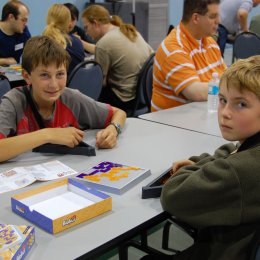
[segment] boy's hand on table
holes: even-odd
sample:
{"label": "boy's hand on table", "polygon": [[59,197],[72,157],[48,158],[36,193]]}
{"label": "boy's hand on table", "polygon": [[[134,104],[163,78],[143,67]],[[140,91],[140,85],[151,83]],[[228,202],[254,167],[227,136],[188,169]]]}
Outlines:
{"label": "boy's hand on table", "polygon": [[175,174],[181,167],[196,164],[193,161],[186,159],[182,160],[180,160],[176,162],[173,163],[172,170],[172,175],[176,175]]}
{"label": "boy's hand on table", "polygon": [[117,143],[117,136],[118,134],[114,126],[113,125],[109,125],[108,127],[98,132],[96,136],[96,146],[99,148],[113,148]]}
{"label": "boy's hand on table", "polygon": [[74,127],[68,127],[66,128],[49,128],[41,129],[46,132],[45,133],[47,138],[47,143],[65,145],[72,148],[73,147],[77,146],[83,139],[84,135],[84,131],[78,129]]}

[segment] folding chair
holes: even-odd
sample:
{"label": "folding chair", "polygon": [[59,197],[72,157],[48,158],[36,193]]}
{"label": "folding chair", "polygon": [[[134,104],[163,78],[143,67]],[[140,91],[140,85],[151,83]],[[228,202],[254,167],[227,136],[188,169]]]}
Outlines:
{"label": "folding chair", "polygon": [[149,68],[153,66],[154,59],[155,53],[154,53],[149,56],[149,57],[144,64],[138,75],[136,90],[136,96],[134,105],[132,110],[127,111],[127,116],[130,117],[137,117],[140,115],[150,112],[150,106],[148,106],[150,102],[148,101],[152,87],[152,84],[149,85],[149,81],[147,78],[149,70]]}
{"label": "folding chair", "polygon": [[7,77],[1,74],[0,75],[0,100],[4,94],[8,92],[11,88],[11,86]]}
{"label": "folding chair", "polygon": [[[210,250],[206,250],[210,248],[211,238],[212,234],[216,234],[216,237],[221,239],[223,236],[223,243],[230,242],[229,246],[233,247],[234,243],[237,241],[241,241],[245,239],[250,238],[250,239],[245,246],[241,252],[236,252],[239,254],[242,252],[246,255],[246,259],[251,260],[260,260],[260,227],[258,223],[247,223],[238,225],[224,226],[216,226],[208,227],[198,230],[191,227],[187,224],[173,217],[169,218],[173,224],[193,238],[195,244],[198,243],[204,244],[200,251],[195,245],[195,251],[192,251],[192,246],[187,248],[183,249],[180,251],[172,249],[167,246],[167,248],[161,247],[167,250],[172,252],[172,256],[176,255],[178,259],[182,259],[182,254],[183,250],[185,255],[185,259],[189,259],[186,249],[188,248],[191,259],[209,259],[209,257],[214,258],[214,253]],[[161,252],[154,248],[150,247],[141,247],[138,243],[138,247],[130,241],[125,246],[133,246],[142,251],[151,255],[152,255],[152,259],[165,259],[162,257],[170,255]],[[127,253],[126,255],[121,255],[125,257],[119,258],[122,259],[127,260]],[[209,243],[209,247],[205,247],[205,242]],[[217,257],[215,254],[215,259],[220,259]],[[195,256],[194,253],[200,254]],[[127,249],[123,248],[124,252]]]}
{"label": "folding chair", "polygon": [[260,54],[260,39],[255,33],[249,32],[244,32],[242,33],[237,35],[234,41],[233,48],[233,54],[235,59],[243,59],[247,58],[251,56],[258,55]]}
{"label": "folding chair", "polygon": [[170,24],[167,31],[167,35],[174,29],[174,25]]}
{"label": "folding chair", "polygon": [[145,77],[145,82],[144,86],[145,86],[144,96],[146,104],[146,105],[148,108],[148,112],[151,112],[151,105],[152,91],[153,75],[153,65],[152,62],[147,70]]}
{"label": "folding chair", "polygon": [[94,100],[98,100],[99,97],[102,89],[103,83],[103,72],[101,67],[100,64],[93,60],[88,60],[82,62],[75,67],[70,74],[68,78],[67,85],[67,87],[75,89],[77,89],[84,94],[94,99]]}

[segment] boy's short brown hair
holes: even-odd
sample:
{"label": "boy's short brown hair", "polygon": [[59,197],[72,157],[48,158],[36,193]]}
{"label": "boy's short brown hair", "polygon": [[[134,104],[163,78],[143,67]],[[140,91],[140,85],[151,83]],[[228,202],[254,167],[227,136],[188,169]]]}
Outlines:
{"label": "boy's short brown hair", "polygon": [[56,64],[57,68],[64,64],[67,70],[70,62],[70,57],[66,50],[59,44],[54,40],[46,36],[36,36],[29,39],[26,43],[23,51],[22,58],[22,68],[26,70],[30,74],[38,65],[48,66],[51,64]]}
{"label": "boy's short brown hair", "polygon": [[220,82],[220,87],[224,81],[227,87],[228,88],[232,87],[239,89],[240,92],[243,92],[243,90],[247,90],[253,92],[260,100],[260,55],[256,55],[246,59],[241,59],[236,62],[226,69],[222,75]]}

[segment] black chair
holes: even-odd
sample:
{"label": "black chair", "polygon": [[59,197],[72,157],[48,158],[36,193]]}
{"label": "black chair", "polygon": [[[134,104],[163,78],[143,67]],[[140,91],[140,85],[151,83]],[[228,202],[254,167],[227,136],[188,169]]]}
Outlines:
{"label": "black chair", "polygon": [[148,111],[151,112],[151,106],[152,92],[153,76],[153,64],[150,64],[149,68],[147,70],[145,77],[145,82],[144,86],[145,86],[144,96],[146,104],[147,108],[148,106]]}
{"label": "black chair", "polygon": [[[155,53],[152,53],[146,61],[140,71],[138,76],[136,90],[136,96],[133,108],[132,110],[127,111],[127,116],[130,117],[137,117],[140,115],[150,112],[150,108],[149,103],[150,103],[149,98],[151,91],[152,87],[151,83],[149,86],[149,82],[147,79],[149,68],[153,66],[154,59]],[[148,92],[146,91],[149,90]]]}
{"label": "black chair", "polygon": [[190,225],[179,220],[174,217],[170,217],[167,221],[163,229],[163,234],[162,245],[162,249],[174,252],[174,254],[181,252],[179,251],[169,247],[168,242],[169,242],[169,238],[170,226],[173,225],[178,226],[176,227],[180,229],[186,233],[196,242],[196,240],[201,240],[202,236],[210,237],[206,234],[210,233],[214,233],[214,230],[218,230],[219,229],[223,230],[223,232],[232,232],[232,230],[243,227],[248,228],[248,227],[255,231],[255,233],[250,242],[248,246],[248,260],[260,260],[260,227],[258,223],[254,223],[244,224],[236,226],[227,226],[213,227],[205,228],[202,232],[202,229],[200,232],[192,227]]}
{"label": "black chair", "polygon": [[195,240],[197,237],[197,230],[192,227],[186,223],[183,222],[179,220],[172,216],[165,222],[163,229],[162,242],[162,248],[165,250],[171,251],[175,253],[178,253],[179,251],[175,249],[169,247],[169,243],[170,227],[173,225],[177,226],[178,228],[186,233]]}
{"label": "black chair", "polygon": [[[198,241],[206,241],[211,238],[211,234],[218,234],[222,236],[221,234],[226,234],[233,239],[240,241],[254,232],[253,236],[249,242],[247,252],[247,260],[260,260],[260,227],[258,223],[243,224],[235,226],[216,226],[204,228],[199,231],[193,228],[188,224],[178,220],[174,217],[169,217],[170,225],[174,224],[175,226],[183,231],[193,239],[195,244],[197,240]],[[165,256],[174,255],[183,252],[178,250],[167,247],[162,246],[163,249],[174,252],[170,254],[166,254],[156,249],[149,246],[145,245],[145,247],[140,246],[140,241],[137,245],[130,240],[125,246],[132,246],[146,253],[153,255],[153,259],[160,259],[160,256]],[[121,259],[127,260],[128,256],[126,255],[120,255],[126,257]],[[124,252],[127,249],[123,248]],[[239,234],[238,231],[242,231]],[[186,254],[186,258],[188,259]],[[236,236],[233,235],[236,234]]]}
{"label": "black chair", "polygon": [[260,54],[260,39],[255,33],[249,32],[244,32],[237,35],[234,41],[233,48],[233,54],[235,59],[243,59],[247,58],[251,56],[258,55]]}
{"label": "black chair", "polygon": [[7,77],[1,74],[0,75],[0,100],[4,94],[8,92],[11,88],[11,86]]}
{"label": "black chair", "polygon": [[[169,251],[166,253],[158,249],[156,249],[148,245],[148,230],[146,229],[141,231],[140,234],[140,240],[132,239],[127,241],[123,243],[119,246],[119,259],[126,260],[128,259],[128,249],[129,247],[133,247],[141,251],[152,255],[157,258],[155,259],[160,259],[173,253],[176,254],[180,252],[181,251],[173,249],[168,246],[169,230],[165,233],[166,229],[164,227],[163,234],[163,241],[166,242],[165,238],[166,240],[167,238],[167,246],[162,245],[162,249]],[[197,231],[185,223],[180,221],[173,217],[169,217],[165,224],[169,223],[171,224],[166,226],[169,227],[174,223],[177,227],[185,232],[189,235],[194,239],[196,239],[196,237]],[[165,212],[168,216],[169,214]]]}
{"label": "black chair", "polygon": [[88,60],[82,62],[75,67],[72,71],[68,77],[67,86],[67,87],[75,89],[77,89],[84,94],[94,99],[94,100],[98,100],[99,97],[102,89],[103,83],[103,72],[101,67],[100,64],[93,60]]}
{"label": "black chair", "polygon": [[174,29],[174,25],[170,24],[172,25],[169,25],[167,33],[167,35]]}

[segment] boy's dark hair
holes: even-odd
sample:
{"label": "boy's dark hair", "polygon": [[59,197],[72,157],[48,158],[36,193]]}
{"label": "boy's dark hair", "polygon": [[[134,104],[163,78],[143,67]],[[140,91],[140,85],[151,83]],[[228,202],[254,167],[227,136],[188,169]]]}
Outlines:
{"label": "boy's dark hair", "polygon": [[26,70],[30,74],[37,66],[42,65],[47,67],[51,64],[56,64],[57,68],[64,64],[67,70],[70,62],[70,57],[66,50],[59,44],[54,40],[46,36],[36,36],[29,39],[26,43],[23,51],[22,58],[22,68]]}
{"label": "boy's dark hair", "polygon": [[183,11],[182,21],[185,23],[187,23],[190,19],[193,13],[197,13],[201,15],[205,15],[208,11],[208,5],[213,4],[219,4],[220,2],[220,0],[184,0]]}
{"label": "boy's dark hair", "polygon": [[28,7],[23,3],[22,2],[17,0],[12,0],[14,1],[10,1],[5,4],[2,9],[2,14],[1,21],[6,21],[9,15],[9,14],[13,14],[13,15],[17,20],[19,13],[19,7],[22,5],[26,7],[28,11],[29,11]]}
{"label": "boy's dark hair", "polygon": [[64,4],[70,11],[72,20],[78,20],[79,15],[79,11],[76,6],[70,3],[66,3]]}

